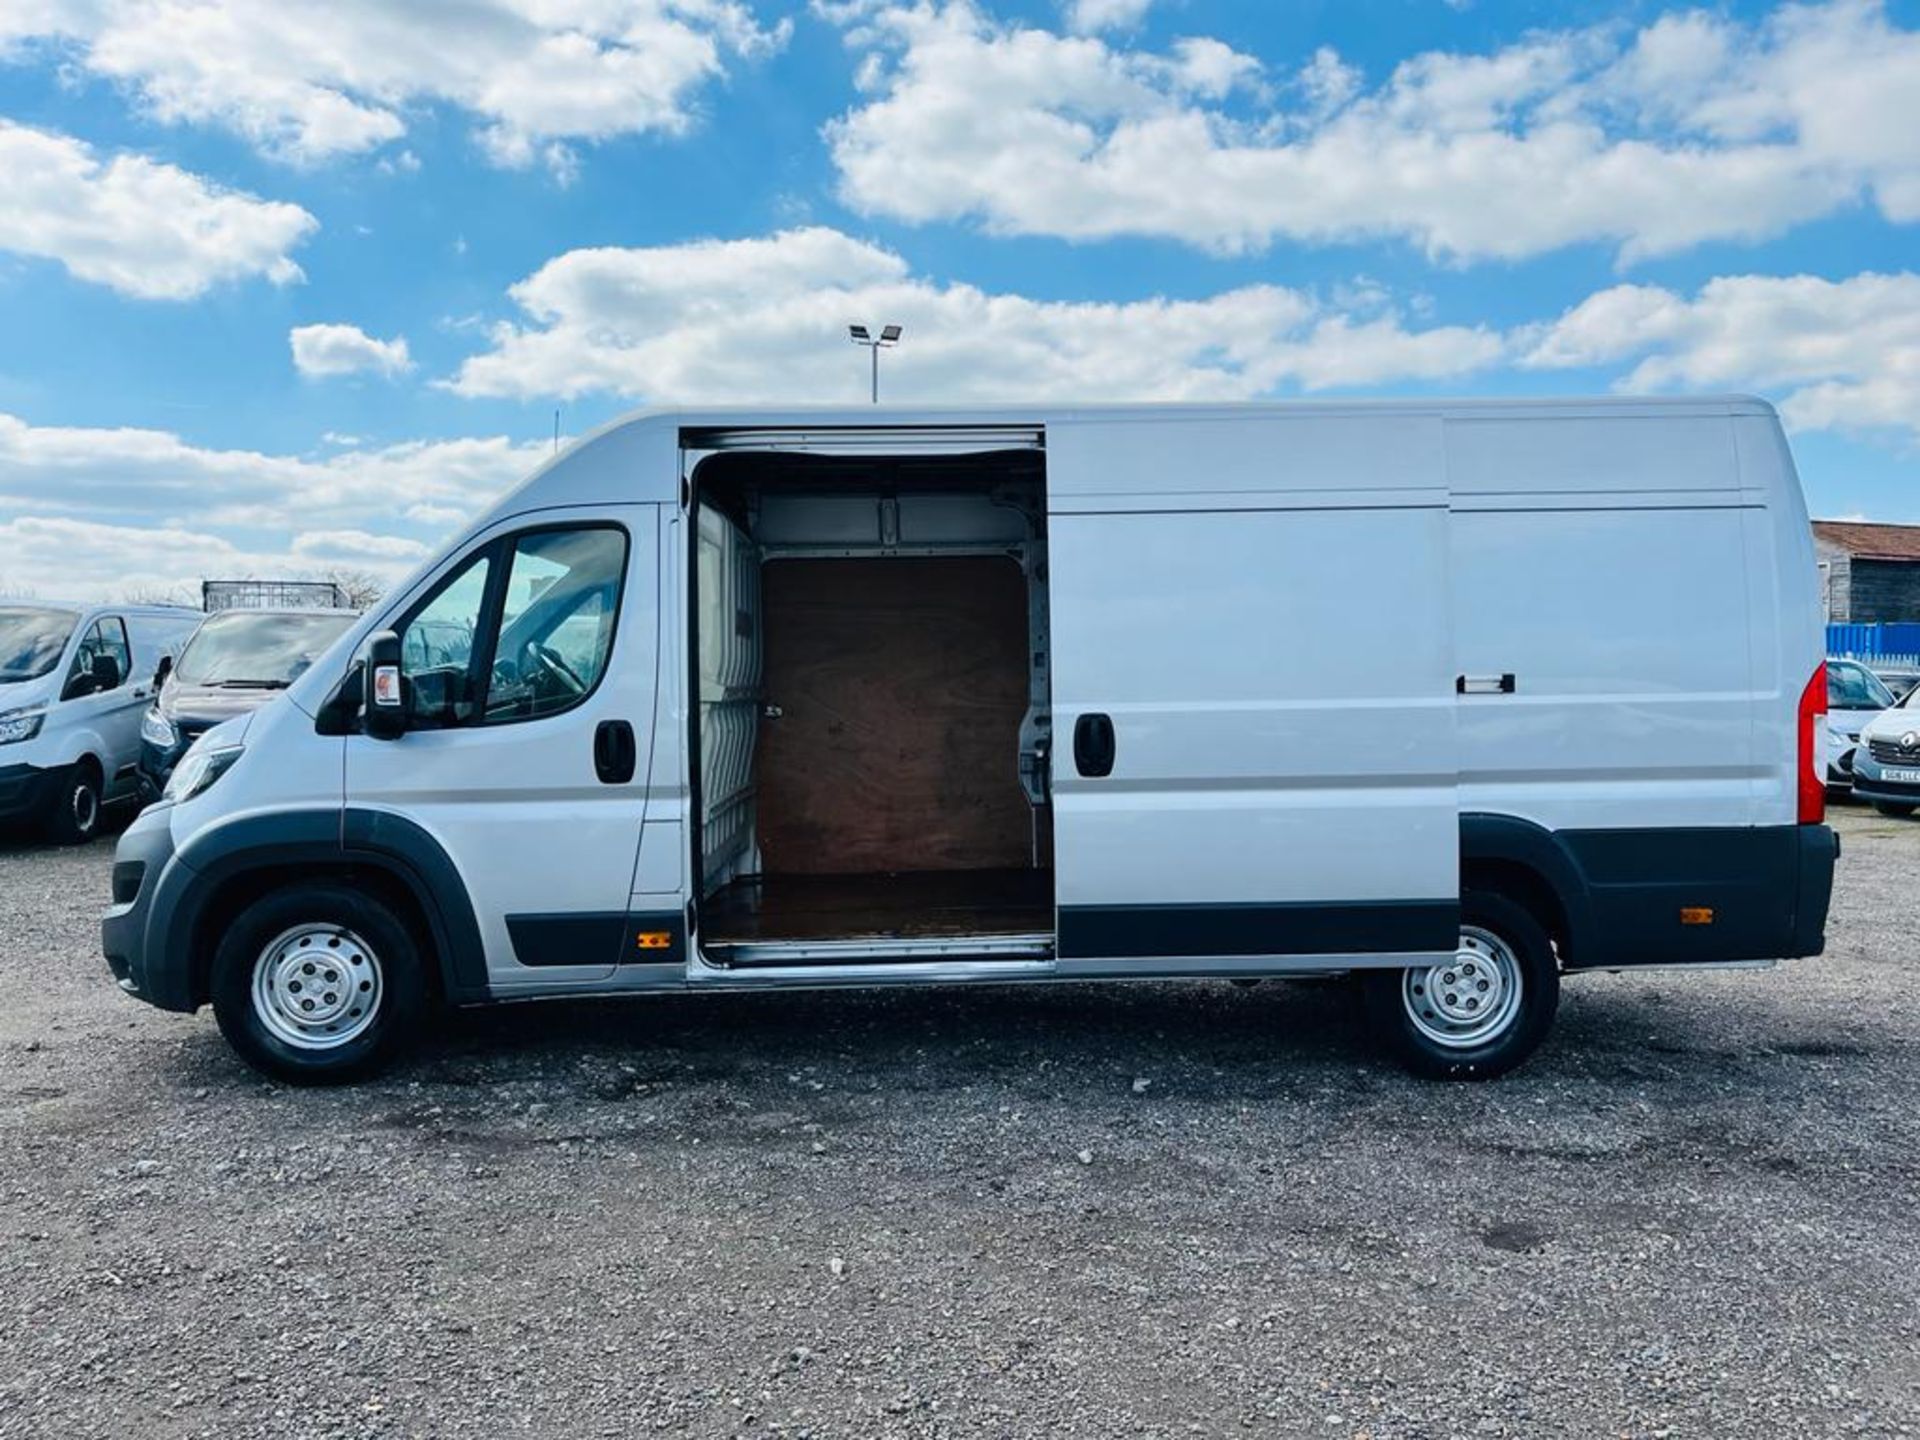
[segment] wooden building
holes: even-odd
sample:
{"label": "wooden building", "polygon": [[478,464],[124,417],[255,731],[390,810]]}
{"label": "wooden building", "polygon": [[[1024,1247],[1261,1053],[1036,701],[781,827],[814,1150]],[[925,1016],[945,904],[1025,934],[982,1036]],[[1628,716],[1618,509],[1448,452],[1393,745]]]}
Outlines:
{"label": "wooden building", "polygon": [[1828,621],[1871,623],[1920,621],[1920,525],[1817,520],[1812,525]]}

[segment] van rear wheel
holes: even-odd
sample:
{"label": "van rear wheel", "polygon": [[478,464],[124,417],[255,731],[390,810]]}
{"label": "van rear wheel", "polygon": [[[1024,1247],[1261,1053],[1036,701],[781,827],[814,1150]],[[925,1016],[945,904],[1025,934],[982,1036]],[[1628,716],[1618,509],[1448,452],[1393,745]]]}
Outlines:
{"label": "van rear wheel", "polygon": [[337,883],[311,883],[276,890],[245,908],[228,928],[215,953],[210,988],[215,1015],[226,1039],[251,1066],[277,1078],[300,1084],[336,1083],[365,1076],[387,1062],[416,1029],[426,999],[421,949],[403,921],[386,904]]}
{"label": "van rear wheel", "polygon": [[1531,1056],[1552,1025],[1559,999],[1558,968],[1547,931],[1529,910],[1504,894],[1472,890],[1463,894],[1460,944],[1452,960],[1429,967],[1365,972],[1361,989],[1371,1029],[1386,1049],[1413,1073],[1440,1079],[1487,1079],[1506,1073]]}

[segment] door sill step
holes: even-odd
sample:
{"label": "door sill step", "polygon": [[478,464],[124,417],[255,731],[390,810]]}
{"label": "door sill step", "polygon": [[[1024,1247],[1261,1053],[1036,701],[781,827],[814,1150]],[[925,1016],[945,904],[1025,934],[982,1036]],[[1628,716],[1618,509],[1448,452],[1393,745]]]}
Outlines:
{"label": "door sill step", "polygon": [[875,937],[859,939],[709,942],[700,946],[708,964],[728,968],[740,968],[948,962],[958,960],[1003,961],[1051,960],[1054,956],[1054,937],[1050,931],[1026,934],[954,935],[935,937]]}

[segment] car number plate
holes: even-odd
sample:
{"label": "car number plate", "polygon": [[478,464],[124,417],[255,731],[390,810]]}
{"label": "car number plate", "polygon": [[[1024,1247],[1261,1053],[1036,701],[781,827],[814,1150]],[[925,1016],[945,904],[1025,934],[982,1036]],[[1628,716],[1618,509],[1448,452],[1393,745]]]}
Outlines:
{"label": "car number plate", "polygon": [[1885,767],[1882,772],[1883,778],[1890,782],[1920,785],[1920,769]]}

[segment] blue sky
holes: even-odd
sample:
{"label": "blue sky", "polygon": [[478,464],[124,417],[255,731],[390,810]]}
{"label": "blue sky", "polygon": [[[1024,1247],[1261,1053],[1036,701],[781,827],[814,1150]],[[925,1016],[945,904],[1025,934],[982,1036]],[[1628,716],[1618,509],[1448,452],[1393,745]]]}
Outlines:
{"label": "blue sky", "polygon": [[889,394],[918,399],[1753,390],[1782,404],[1815,513],[1920,521],[1920,0],[1711,7],[1394,0],[1259,4],[1160,0],[17,0],[0,10],[0,587],[50,594],[183,586],[207,572],[401,571],[541,453],[558,407],[569,434],[650,400],[860,399],[865,361],[842,337],[845,320],[905,321],[907,344],[888,359]]}

